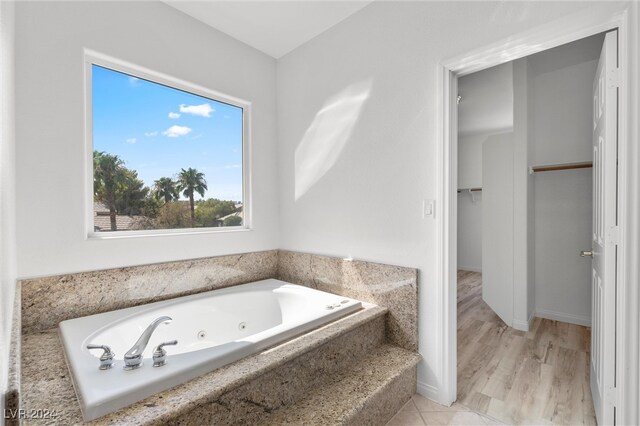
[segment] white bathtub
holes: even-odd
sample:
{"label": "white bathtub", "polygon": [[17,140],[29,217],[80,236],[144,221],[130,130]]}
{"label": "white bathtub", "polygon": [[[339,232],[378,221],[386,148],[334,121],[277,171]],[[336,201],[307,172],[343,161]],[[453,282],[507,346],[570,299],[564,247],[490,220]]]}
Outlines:
{"label": "white bathtub", "polygon": [[[355,300],[273,279],[261,281],[140,306],[64,321],[59,326],[66,357],[85,421],[92,420],[247,356],[306,332],[360,309],[361,303]],[[155,319],[165,315],[173,319],[172,323],[158,325],[144,352],[143,367],[125,372],[123,356],[137,340],[145,328]],[[115,365],[109,370],[98,370],[101,350],[89,350],[85,347],[90,343],[110,346],[115,355]],[[178,346],[165,346],[168,356],[166,365],[154,369],[151,354],[157,344],[178,339]]]}

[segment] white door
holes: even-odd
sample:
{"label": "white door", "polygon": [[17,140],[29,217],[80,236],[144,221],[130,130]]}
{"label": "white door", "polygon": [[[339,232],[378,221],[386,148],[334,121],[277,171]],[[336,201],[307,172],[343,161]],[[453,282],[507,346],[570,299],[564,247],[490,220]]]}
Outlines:
{"label": "white door", "polygon": [[618,125],[617,110],[618,99],[617,30],[606,34],[593,87],[594,98],[593,149],[593,203],[592,264],[592,335],[591,358],[591,388],[598,424],[605,425],[614,424],[615,383],[615,366],[616,328],[615,324],[616,299],[617,183],[617,129]]}

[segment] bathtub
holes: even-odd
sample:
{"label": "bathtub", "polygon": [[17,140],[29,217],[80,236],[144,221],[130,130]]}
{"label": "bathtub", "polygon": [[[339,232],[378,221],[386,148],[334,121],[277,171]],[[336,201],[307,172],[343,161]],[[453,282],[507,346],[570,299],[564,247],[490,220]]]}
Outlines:
{"label": "bathtub", "polygon": [[[309,331],[362,308],[360,301],[273,279],[261,281],[65,321],[60,323],[59,328],[67,362],[85,422],[95,419],[228,364]],[[174,319],[171,323],[158,325],[145,350],[142,368],[125,371],[123,355],[132,347],[143,331],[154,319],[165,315]],[[109,345],[115,354],[115,365],[109,370],[99,370],[101,350],[87,350],[87,344]],[[154,369],[151,354],[159,343],[178,339],[178,345],[165,347],[168,355],[166,365]]]}

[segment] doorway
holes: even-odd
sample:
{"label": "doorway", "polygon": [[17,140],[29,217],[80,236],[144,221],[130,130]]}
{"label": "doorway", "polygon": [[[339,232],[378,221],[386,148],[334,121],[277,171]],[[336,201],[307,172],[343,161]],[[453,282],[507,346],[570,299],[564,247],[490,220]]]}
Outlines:
{"label": "doorway", "polygon": [[[443,366],[445,380],[443,385],[441,402],[450,403],[456,399],[457,392],[456,351],[456,320],[457,242],[456,238],[457,200],[457,139],[455,133],[457,129],[457,107],[456,102],[458,77],[531,54],[536,53],[592,35],[615,28],[621,28],[620,39],[624,45],[626,38],[625,21],[617,15],[607,22],[603,22],[600,18],[590,23],[585,17],[569,19],[560,30],[560,23],[555,23],[554,31],[523,35],[455,59],[448,62],[442,67],[443,97],[443,149],[440,156],[442,163],[442,204],[439,209],[441,230],[439,240],[442,250],[440,275],[447,288],[441,295],[444,309],[442,339],[444,349]],[[622,97],[619,104],[620,120],[627,120],[628,109],[626,97]],[[621,80],[625,85],[627,59],[623,53],[620,59],[620,70]],[[621,134],[617,146],[624,152],[627,142],[624,134]],[[622,274],[618,274],[618,285],[626,289],[626,277]],[[626,252],[623,243],[617,246],[618,255],[624,257]],[[617,318],[624,316],[618,299]],[[618,174],[623,175],[625,165],[619,165]],[[626,187],[623,181],[620,192],[625,193]],[[622,322],[616,321],[619,328]]]}
{"label": "doorway", "polygon": [[579,256],[580,249],[591,246],[592,212],[592,90],[605,35],[599,34],[458,78],[458,403],[507,423],[595,424],[595,415],[589,380],[591,321],[591,259]]}

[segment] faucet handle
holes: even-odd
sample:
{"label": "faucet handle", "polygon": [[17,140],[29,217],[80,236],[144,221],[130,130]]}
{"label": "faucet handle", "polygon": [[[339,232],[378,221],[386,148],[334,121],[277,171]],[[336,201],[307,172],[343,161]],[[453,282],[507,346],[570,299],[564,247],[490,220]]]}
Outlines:
{"label": "faucet handle", "polygon": [[166,359],[167,355],[166,350],[162,347],[170,345],[178,345],[177,339],[172,341],[164,342],[160,344],[154,349],[153,356],[153,367],[160,367],[166,364]]}
{"label": "faucet handle", "polygon": [[115,354],[108,345],[104,345],[88,344],[86,349],[101,349],[105,352],[99,357],[100,363],[99,370],[105,370],[109,369],[114,365],[114,361],[113,361]]}

